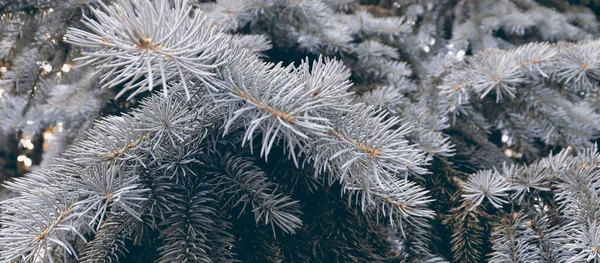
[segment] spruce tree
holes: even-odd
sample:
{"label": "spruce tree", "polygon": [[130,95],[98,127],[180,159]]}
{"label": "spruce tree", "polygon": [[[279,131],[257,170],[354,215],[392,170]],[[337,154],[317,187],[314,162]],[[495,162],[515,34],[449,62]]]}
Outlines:
{"label": "spruce tree", "polygon": [[0,177],[4,180],[0,205],[0,262],[429,262],[600,262],[600,154],[596,146],[600,133],[600,22],[600,3],[593,1],[507,0],[360,0],[0,0]]}

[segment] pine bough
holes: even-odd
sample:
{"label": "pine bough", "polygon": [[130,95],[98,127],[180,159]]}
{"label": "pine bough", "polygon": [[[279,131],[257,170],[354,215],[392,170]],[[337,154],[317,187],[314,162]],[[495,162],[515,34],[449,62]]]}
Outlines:
{"label": "pine bough", "polygon": [[[339,62],[319,59],[309,70],[308,61],[298,67],[276,65],[262,62],[235,39],[217,31],[200,12],[183,2],[134,0],[91,8],[96,19],[87,18],[83,20],[89,31],[72,28],[65,37],[68,42],[90,49],[80,59],[97,68],[105,87],[123,84],[122,93],[132,90],[134,94],[158,87],[164,92],[146,99],[138,109],[125,115],[103,118],[88,133],[88,138],[72,146],[57,163],[8,184],[11,190],[21,193],[20,197],[4,201],[0,235],[1,261],[64,260],[69,257],[78,257],[85,262],[105,262],[119,251],[120,238],[142,239],[144,232],[139,230],[148,227],[159,232],[164,244],[158,248],[161,257],[156,262],[198,262],[233,261],[232,254],[224,250],[233,242],[230,236],[217,234],[228,229],[220,209],[242,205],[255,214],[257,223],[269,224],[285,233],[292,233],[302,225],[295,200],[271,187],[265,174],[242,157],[233,156],[203,159],[199,156],[218,154],[219,147],[203,152],[225,135],[239,134],[237,143],[250,146],[267,160],[275,144],[279,145],[297,167],[308,166],[329,185],[340,183],[349,198],[364,211],[371,210],[383,213],[392,228],[408,224],[425,226],[434,213],[426,207],[430,201],[424,189],[397,176],[404,173],[424,174],[428,157],[404,138],[407,127],[395,127],[399,121],[372,107],[351,104],[346,90],[349,85],[347,71]],[[92,233],[97,233],[81,254],[74,244],[80,239],[85,239]],[[128,226],[120,228],[114,222]]]}
{"label": "pine bough", "polygon": [[[598,35],[597,22],[590,10],[560,6],[560,12],[531,1],[439,1],[439,6],[411,2],[394,11],[405,16],[377,16],[351,0],[297,1],[277,0],[220,0],[213,3],[189,3],[183,0],[106,1],[0,1],[3,35],[0,44],[0,59],[15,61],[2,76],[2,85],[12,92],[0,97],[3,131],[21,130],[34,135],[46,124],[64,120],[81,120],[87,113],[99,111],[107,97],[144,98],[135,110],[99,119],[85,135],[55,160],[6,185],[21,196],[2,201],[0,220],[0,262],[116,262],[126,257],[132,247],[142,244],[152,247],[155,262],[258,262],[363,261],[444,262],[447,255],[455,262],[600,262],[599,154],[593,143],[600,129],[596,86],[600,76],[599,41],[515,44],[494,36],[498,31],[521,38],[534,28],[539,40],[584,40]],[[287,66],[260,61],[273,45],[303,53],[343,57],[345,62],[322,57]],[[68,56],[79,62],[78,86],[49,84],[43,76],[59,72],[52,64]],[[488,133],[501,131],[502,141],[529,161],[541,156],[545,147],[566,148],[558,153],[524,165],[513,165],[488,138]],[[469,18],[453,20],[450,42],[441,45],[437,26],[451,16]],[[82,54],[49,55],[60,49],[55,40],[62,38]],[[69,11],[89,4],[79,27]],[[468,169],[486,168],[470,175],[456,170],[465,155]],[[323,203],[306,204],[299,197],[324,196]],[[431,226],[449,226],[450,237],[432,236],[440,231]],[[238,239],[251,234],[256,254]],[[314,210],[327,205],[321,212],[339,220],[315,218]],[[24,9],[46,10],[30,21]],[[15,48],[26,38],[42,44]],[[328,197],[340,194],[349,201],[342,204]],[[373,252],[382,242],[385,249],[382,257]],[[303,251],[299,243],[312,244],[312,251]],[[350,94],[350,76],[359,83]],[[265,164],[287,165],[284,172]],[[320,239],[304,233],[322,231]],[[237,225],[248,217],[254,225]],[[384,241],[369,236],[374,233],[388,238]],[[332,259],[327,251],[337,251],[339,258]],[[23,28],[38,27],[31,36]],[[258,227],[267,226],[273,239]],[[57,156],[63,149],[59,147],[49,157]],[[492,251],[484,256],[485,245]],[[155,89],[161,93],[144,95]],[[464,60],[467,51],[475,53]]]}

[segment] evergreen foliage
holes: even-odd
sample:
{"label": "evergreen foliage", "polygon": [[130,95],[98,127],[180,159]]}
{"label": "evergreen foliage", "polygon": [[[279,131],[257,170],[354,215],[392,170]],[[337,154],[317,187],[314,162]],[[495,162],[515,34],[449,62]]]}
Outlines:
{"label": "evergreen foliage", "polygon": [[600,262],[600,154],[596,145],[600,134],[600,43],[599,2],[517,0],[475,1],[431,0],[362,1],[354,0],[63,0],[0,0],[0,142],[6,142],[0,153],[0,171],[7,192],[0,204],[0,262],[540,262]]}

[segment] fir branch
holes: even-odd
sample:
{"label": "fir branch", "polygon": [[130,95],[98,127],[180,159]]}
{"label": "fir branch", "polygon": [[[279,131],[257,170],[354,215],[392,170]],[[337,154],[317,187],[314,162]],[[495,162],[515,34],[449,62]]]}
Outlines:
{"label": "fir branch", "polygon": [[535,233],[532,229],[532,223],[524,218],[523,214],[514,212],[501,219],[500,223],[494,229],[492,236],[494,240],[493,253],[490,262],[537,262],[542,261],[542,252],[538,244],[536,242]]}
{"label": "fir branch", "polygon": [[481,251],[483,246],[484,238],[484,226],[480,214],[481,210],[477,209],[470,209],[474,204],[470,202],[463,202],[460,206],[452,209],[450,215],[444,219],[444,223],[452,228],[452,238],[451,238],[453,258],[454,261],[463,263],[478,262],[482,259],[482,255]]}
{"label": "fir branch", "polygon": [[[302,223],[299,217],[300,213],[297,202],[285,195],[276,191],[275,186],[269,182],[264,172],[250,162],[240,157],[232,156],[229,154],[224,155],[217,152],[208,152],[203,155],[203,164],[206,168],[208,179],[217,189],[217,193],[223,201],[224,207],[242,206],[240,213],[251,210],[254,214],[256,223],[263,222],[270,225],[275,235],[275,226],[287,233],[295,233],[295,229],[301,227]],[[245,208],[249,205],[249,209]]]}
{"label": "fir branch", "polygon": [[119,262],[119,258],[123,257],[128,251],[126,250],[123,233],[123,223],[120,219],[110,218],[102,223],[102,225],[96,233],[93,240],[87,243],[86,248],[83,252],[79,261],[86,263],[99,262],[103,263],[108,262],[110,263],[115,262]]}
{"label": "fir branch", "polygon": [[209,185],[198,184],[186,186],[182,189],[180,194],[175,195],[175,200],[169,200],[172,211],[160,225],[161,231],[160,237],[165,240],[165,244],[157,249],[160,253],[160,258],[155,262],[214,262],[208,257],[207,252],[211,249],[207,243],[208,238],[207,235],[216,229],[215,223],[211,218],[216,212],[216,207],[210,204],[216,202],[211,196],[209,190],[205,190]]}

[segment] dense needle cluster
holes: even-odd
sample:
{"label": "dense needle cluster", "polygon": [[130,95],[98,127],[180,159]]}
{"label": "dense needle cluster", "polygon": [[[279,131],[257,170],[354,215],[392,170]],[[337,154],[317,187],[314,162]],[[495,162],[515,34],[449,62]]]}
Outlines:
{"label": "dense needle cluster", "polygon": [[597,97],[600,73],[600,30],[595,3],[507,0],[490,1],[224,0],[128,0],[0,1],[0,141],[8,145],[0,151],[0,171],[16,170],[4,183],[8,194],[0,204],[0,262],[463,262],[600,262],[600,155],[596,145],[600,132],[600,101]]}

